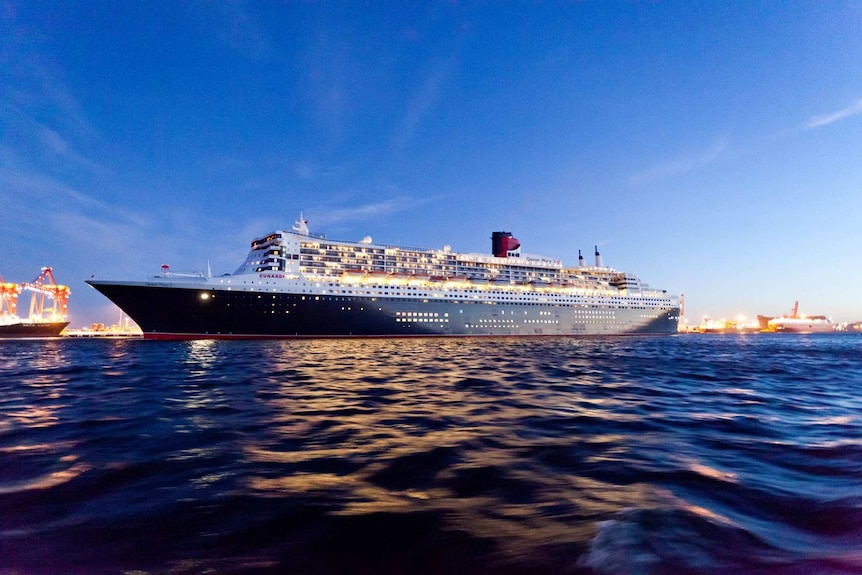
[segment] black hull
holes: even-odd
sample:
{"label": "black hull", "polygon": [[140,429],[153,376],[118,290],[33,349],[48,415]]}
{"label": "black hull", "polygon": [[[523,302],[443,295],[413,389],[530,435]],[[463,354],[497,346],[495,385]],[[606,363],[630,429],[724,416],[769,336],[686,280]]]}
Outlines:
{"label": "black hull", "polygon": [[0,325],[0,338],[35,338],[58,337],[61,333],[69,324],[69,322],[20,322],[20,323],[5,325]]}
{"label": "black hull", "polygon": [[671,334],[677,331],[678,308],[648,311],[619,308],[587,311],[575,306],[429,299],[314,295],[218,290],[202,287],[185,288],[90,281],[91,285],[115,303],[140,326],[146,339],[243,338],[461,336],[620,335],[625,334]]}

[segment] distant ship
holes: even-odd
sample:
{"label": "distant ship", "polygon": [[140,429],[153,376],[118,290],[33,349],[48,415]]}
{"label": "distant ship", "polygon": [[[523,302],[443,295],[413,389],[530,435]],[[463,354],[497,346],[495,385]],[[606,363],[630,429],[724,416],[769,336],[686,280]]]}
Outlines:
{"label": "distant ship", "polygon": [[[32,282],[20,284],[4,282],[0,276],[0,338],[28,338],[57,337],[69,324],[67,317],[67,309],[70,290],[67,286],[59,285],[55,282],[51,267],[45,267],[37,278]],[[17,311],[19,295],[24,291],[32,292],[31,304],[28,317],[24,318],[19,317]]]}
{"label": "distant ship", "polygon": [[212,278],[211,273],[177,274],[164,264],[161,272],[143,281],[87,280],[89,284],[114,302],[141,327],[145,339],[446,336],[486,336],[676,334],[679,317],[679,299],[640,281],[635,275],[605,267],[596,248],[595,265],[587,266],[579,253],[579,266],[566,268],[558,259],[521,253],[519,241],[508,232],[493,232],[491,254],[457,253],[448,248],[427,249],[375,244],[369,236],[358,242],[327,239],[311,232],[302,214],[291,230],[275,231],[252,240],[247,260],[233,273]]}
{"label": "distant ship", "polygon": [[795,333],[826,333],[835,331],[835,325],[830,319],[822,315],[810,316],[805,315],[801,316],[798,313],[798,301],[796,300],[789,316],[785,316],[768,319],[767,326],[769,331]]}
{"label": "distant ship", "polygon": [[60,336],[62,331],[69,325],[69,321],[61,321],[57,322],[49,321],[35,321],[27,319],[23,320],[8,320],[5,318],[0,318],[0,338],[34,338],[55,337]]}

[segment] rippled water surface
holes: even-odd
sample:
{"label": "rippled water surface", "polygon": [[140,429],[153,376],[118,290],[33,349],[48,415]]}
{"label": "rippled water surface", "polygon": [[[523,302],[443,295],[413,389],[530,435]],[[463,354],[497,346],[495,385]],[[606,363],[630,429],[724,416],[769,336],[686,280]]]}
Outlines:
{"label": "rippled water surface", "polygon": [[341,340],[257,342],[90,340],[0,341],[0,574],[385,573],[496,573],[656,574],[675,573],[862,574],[862,336],[751,336],[616,338]]}

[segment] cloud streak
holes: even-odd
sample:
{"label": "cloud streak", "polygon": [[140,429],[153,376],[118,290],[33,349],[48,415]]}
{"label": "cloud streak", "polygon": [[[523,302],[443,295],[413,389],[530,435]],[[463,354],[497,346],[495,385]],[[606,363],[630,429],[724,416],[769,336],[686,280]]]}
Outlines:
{"label": "cloud streak", "polygon": [[724,153],[727,147],[726,141],[722,139],[718,141],[707,150],[682,156],[663,164],[644,170],[633,175],[629,179],[631,183],[638,184],[661,180],[680,175],[705,166],[713,162]]}
{"label": "cloud streak", "polygon": [[343,208],[332,210],[325,210],[323,215],[316,219],[318,224],[325,225],[337,224],[345,222],[364,221],[370,218],[384,216],[406,210],[417,205],[419,202],[410,198],[404,197],[399,197],[379,202],[371,203],[348,208]]}
{"label": "cloud streak", "polygon": [[829,114],[814,116],[809,119],[805,124],[805,129],[809,130],[830,125],[841,120],[857,115],[862,114],[862,97],[850,105],[836,112]]}
{"label": "cloud streak", "polygon": [[122,212],[112,205],[93,198],[86,194],[51,177],[38,173],[28,173],[12,170],[0,169],[0,192],[15,190],[20,202],[43,202],[47,205],[56,205],[65,210],[80,207],[81,209],[96,210],[113,217],[122,216]]}
{"label": "cloud streak", "polygon": [[[71,135],[73,140],[88,139],[94,132],[86,126],[85,121],[73,114],[67,114],[63,108],[49,107],[50,113],[46,121],[37,120],[37,115],[12,103],[7,102],[0,104],[0,124],[6,124],[9,133],[0,136],[0,144],[6,145],[7,159],[20,158],[29,159],[29,162],[40,161],[56,167],[58,158],[64,160],[73,165],[87,170],[94,174],[102,175],[106,173],[106,168],[79,152],[66,136],[61,135],[61,131]],[[40,99],[40,95],[33,92],[32,99]]]}
{"label": "cloud streak", "polygon": [[421,86],[407,104],[406,111],[394,133],[394,143],[397,148],[403,148],[414,136],[421,123],[431,114],[440,100],[443,88],[451,75],[457,61],[453,57],[437,65],[427,77]]}

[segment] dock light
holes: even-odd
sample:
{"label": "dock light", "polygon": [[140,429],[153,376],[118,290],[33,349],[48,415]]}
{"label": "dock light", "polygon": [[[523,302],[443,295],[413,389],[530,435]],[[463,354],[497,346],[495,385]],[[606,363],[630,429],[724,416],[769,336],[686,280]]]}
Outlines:
{"label": "dock light", "polygon": [[202,292],[200,295],[200,299],[205,300],[209,299],[210,295],[208,292]]}

